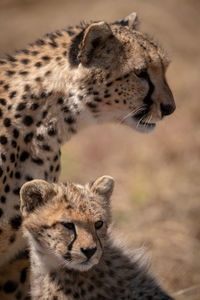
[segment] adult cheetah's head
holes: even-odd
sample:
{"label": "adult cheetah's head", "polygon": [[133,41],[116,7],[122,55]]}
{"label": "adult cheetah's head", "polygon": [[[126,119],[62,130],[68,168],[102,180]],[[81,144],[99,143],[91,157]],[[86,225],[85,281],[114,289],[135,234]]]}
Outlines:
{"label": "adult cheetah's head", "polygon": [[150,38],[145,34],[136,30],[136,25],[137,21],[136,14],[133,13],[124,19],[110,24],[103,22],[99,22],[90,24],[73,39],[69,54],[69,60],[74,72],[76,79],[79,83],[77,90],[79,95],[85,99],[86,107],[90,110],[93,117],[98,121],[117,121],[143,132],[148,132],[155,128],[157,122],[161,120],[167,115],[171,114],[175,109],[174,99],[165,77],[166,70],[169,62],[161,48]]}
{"label": "adult cheetah's head", "polygon": [[47,267],[55,269],[62,267],[83,271],[86,271],[99,262],[102,254],[104,244],[106,240],[107,229],[110,222],[110,197],[112,193],[114,182],[112,178],[108,176],[104,176],[99,178],[89,185],[83,186],[68,183],[67,186],[63,185],[50,184],[42,180],[34,180],[24,184],[20,192],[21,198],[21,209],[24,219],[23,226],[25,234],[28,238],[31,245],[38,254],[42,256],[42,261],[46,263]]}

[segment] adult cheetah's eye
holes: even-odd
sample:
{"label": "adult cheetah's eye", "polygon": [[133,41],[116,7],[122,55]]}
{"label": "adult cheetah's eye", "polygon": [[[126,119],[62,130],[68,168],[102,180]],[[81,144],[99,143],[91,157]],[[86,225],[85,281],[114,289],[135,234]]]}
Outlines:
{"label": "adult cheetah's eye", "polygon": [[61,226],[62,225],[69,230],[73,230],[74,232],[75,228],[75,225],[73,223],[67,222],[61,222]]}
{"label": "adult cheetah's eye", "polygon": [[97,230],[101,228],[103,225],[103,221],[99,221],[95,222],[95,229],[97,229]]}
{"label": "adult cheetah's eye", "polygon": [[141,78],[145,78],[148,77],[147,69],[143,68],[145,69],[136,69],[134,72],[137,76]]}

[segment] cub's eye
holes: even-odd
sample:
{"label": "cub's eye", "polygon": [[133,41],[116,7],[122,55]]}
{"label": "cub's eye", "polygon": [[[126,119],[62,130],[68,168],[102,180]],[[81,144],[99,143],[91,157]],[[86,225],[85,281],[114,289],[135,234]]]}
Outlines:
{"label": "cub's eye", "polygon": [[75,227],[73,223],[67,222],[61,222],[61,226],[62,225],[69,230],[75,230]]}
{"label": "cub's eye", "polygon": [[97,230],[101,228],[103,225],[103,221],[99,221],[95,222],[95,229],[97,229]]}

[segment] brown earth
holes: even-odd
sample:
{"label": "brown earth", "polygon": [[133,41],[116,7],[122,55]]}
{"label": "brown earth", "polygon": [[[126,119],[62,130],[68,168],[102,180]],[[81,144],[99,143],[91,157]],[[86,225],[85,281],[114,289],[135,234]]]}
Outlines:
{"label": "brown earth", "polygon": [[176,99],[177,109],[175,113],[160,124],[155,132],[150,135],[141,135],[124,127],[107,125],[86,130],[76,137],[62,149],[62,180],[70,179],[83,183],[98,176],[105,174],[109,174],[116,178],[116,186],[113,198],[114,227],[116,235],[125,237],[130,247],[136,247],[145,246],[152,259],[152,269],[166,288],[179,300],[200,300],[200,194],[200,111],[199,107],[200,65],[200,20],[199,16],[200,4],[199,0],[167,0],[163,1],[153,0],[78,0],[74,1],[64,0],[0,0],[0,56],[7,52],[12,53],[13,49],[22,47],[47,32],[73,24],[79,23],[80,20],[103,20],[111,21],[127,15],[133,11],[137,11],[141,19],[141,29],[155,36],[168,51],[173,60],[168,71],[168,80]]}

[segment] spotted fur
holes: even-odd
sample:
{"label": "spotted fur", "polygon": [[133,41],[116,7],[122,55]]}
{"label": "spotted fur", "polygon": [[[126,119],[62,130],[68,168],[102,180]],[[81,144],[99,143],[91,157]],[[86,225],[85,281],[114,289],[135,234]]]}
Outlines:
{"label": "spotted fur", "polygon": [[[114,181],[111,177],[104,176],[99,178],[91,185],[82,186],[69,183],[65,186],[61,184],[50,184],[41,180],[35,180],[25,184],[21,190],[21,208],[24,219],[23,226],[25,235],[28,239],[31,255],[31,296],[33,300],[49,300],[54,299],[73,300],[77,299],[86,300],[109,300],[113,299],[124,300],[138,299],[143,300],[151,299],[164,300],[173,299],[165,293],[152,276],[148,274],[145,264],[140,265],[135,251],[132,255],[126,253],[112,238],[108,229],[111,220],[110,203],[110,197],[112,193]],[[41,203],[37,202],[38,197]]]}
{"label": "spotted fur", "polygon": [[0,195],[0,267],[4,266],[20,252],[24,250],[26,245],[22,236],[21,227],[22,218],[19,209],[19,191],[24,182],[37,178],[44,179],[50,182],[56,182],[60,172],[60,147],[84,127],[97,123],[108,122],[117,122],[142,131],[149,131],[155,128],[155,123],[172,112],[175,108],[173,97],[165,79],[165,74],[168,63],[166,56],[159,46],[145,34],[135,29],[135,15],[115,23],[96,22],[74,27],[48,34],[26,48],[16,52],[13,56],[9,55],[0,61]]}

